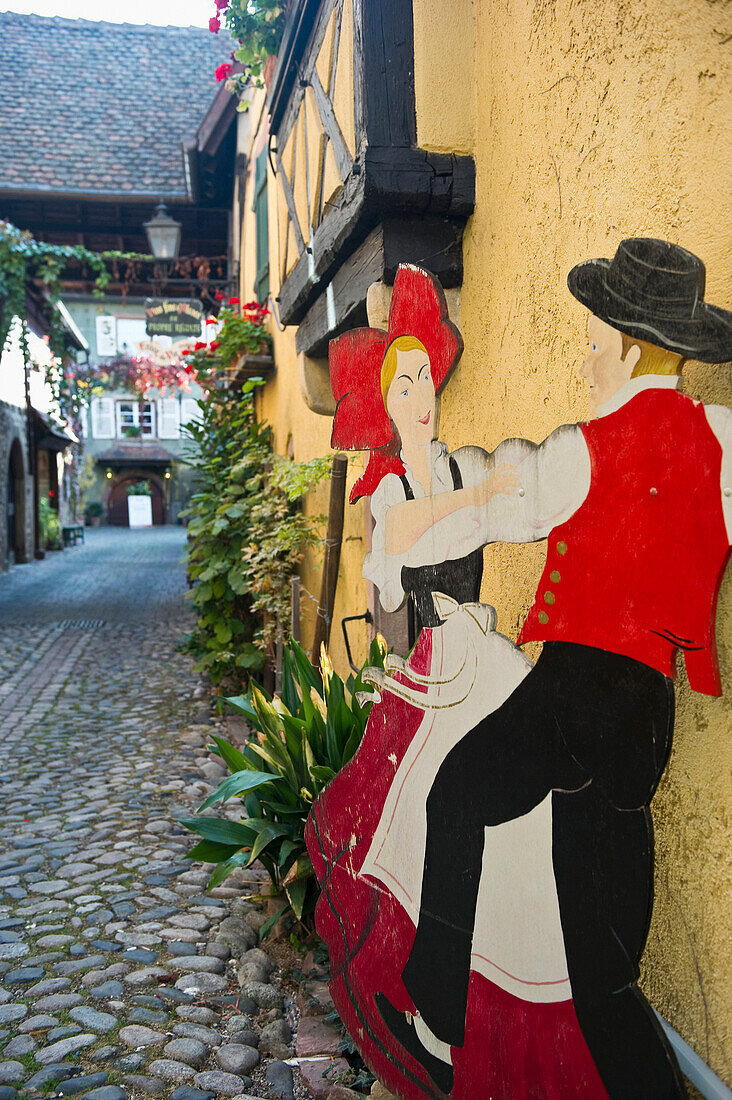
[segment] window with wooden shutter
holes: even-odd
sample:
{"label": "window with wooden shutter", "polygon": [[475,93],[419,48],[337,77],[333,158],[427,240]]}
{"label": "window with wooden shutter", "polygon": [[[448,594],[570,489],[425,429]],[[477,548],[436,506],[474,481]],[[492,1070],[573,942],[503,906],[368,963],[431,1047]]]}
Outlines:
{"label": "window with wooden shutter", "polygon": [[164,439],[177,439],[180,435],[180,412],[178,398],[161,398],[158,403],[159,412],[158,421],[158,437]]}
{"label": "window with wooden shutter", "polygon": [[201,411],[197,401],[193,398],[183,398],[181,401],[181,416],[180,421],[182,426],[189,424],[194,421],[200,422],[201,418]]}
{"label": "window with wooden shutter", "polygon": [[95,397],[91,403],[91,413],[92,437],[98,439],[110,439],[115,437],[115,411],[113,398]]}
{"label": "window with wooden shutter", "polygon": [[269,294],[269,240],[268,217],[267,184],[267,149],[264,148],[255,163],[255,183],[253,209],[255,214],[256,234],[256,275],[254,285],[255,296],[259,302],[264,302]]}

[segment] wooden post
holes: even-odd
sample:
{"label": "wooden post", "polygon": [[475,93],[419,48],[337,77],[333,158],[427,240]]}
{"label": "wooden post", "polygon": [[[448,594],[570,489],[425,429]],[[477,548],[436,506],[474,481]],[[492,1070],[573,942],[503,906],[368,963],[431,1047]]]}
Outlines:
{"label": "wooden post", "polygon": [[338,453],[333,460],[330,500],[321,591],[316,620],[312,654],[313,663],[319,668],[321,644],[328,645],[332,622],[340,558],[343,530],[347,468],[348,462],[346,455]]}
{"label": "wooden post", "polygon": [[298,574],[294,574],[291,579],[291,636],[293,640],[299,643],[300,639],[300,578]]}

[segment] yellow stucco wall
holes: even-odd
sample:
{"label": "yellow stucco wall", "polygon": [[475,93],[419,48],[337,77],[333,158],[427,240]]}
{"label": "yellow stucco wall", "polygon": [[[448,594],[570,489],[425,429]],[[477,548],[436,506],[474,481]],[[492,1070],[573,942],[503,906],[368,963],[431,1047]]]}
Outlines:
{"label": "yellow stucco wall", "polygon": [[[303,399],[300,378],[302,367],[295,350],[295,327],[281,331],[274,316],[270,320],[274,343],[275,374],[257,394],[257,415],[273,427],[275,446],[279,453],[304,461],[330,453],[331,418],[311,412]],[[344,616],[366,611],[366,585],[361,576],[364,547],[364,513],[362,504],[346,508],[343,538],[343,549],[337,589],[330,652],[337,670],[344,675],[349,671],[340,623]],[[263,148],[265,119],[259,119],[262,104],[261,93],[255,93],[250,110],[255,122],[250,154],[251,165],[247,180],[241,250],[240,296],[244,302],[254,298],[256,226],[252,206],[254,182],[254,156]],[[323,553],[311,551],[301,565],[301,642],[310,651],[313,639],[317,598],[319,598]],[[284,201],[276,180],[270,173],[268,180],[270,256],[270,289],[273,299],[278,296],[284,252]],[[329,484],[323,483],[304,502],[309,515],[327,515],[329,502]],[[365,625],[358,623],[350,625],[349,636],[353,640],[356,660],[361,661],[365,657],[368,641]],[[348,491],[364,466],[362,456],[350,456]],[[292,235],[289,244],[288,271],[296,254]],[[304,213],[303,232],[308,223]]]}
{"label": "yellow stucco wall", "polygon": [[[451,447],[473,441],[489,447],[515,433],[539,440],[560,423],[583,418],[586,397],[573,372],[586,348],[586,313],[566,291],[566,271],[581,258],[612,255],[620,238],[637,234],[665,237],[697,252],[708,265],[707,299],[732,308],[731,222],[732,218],[730,8],[707,0],[599,0],[591,4],[578,0],[415,0],[415,68],[419,145],[436,150],[473,152],[477,170],[476,211],[465,233],[461,325],[467,350],[443,400],[441,436]],[[720,700],[696,695],[679,679],[674,753],[653,805],[657,859],[655,909],[642,980],[653,1003],[721,1077],[732,1084],[732,1011],[730,861],[730,746],[732,683],[732,582],[728,574],[720,598],[718,634],[725,693]],[[500,628],[514,638],[540,576],[542,545],[487,549],[483,597],[498,607]],[[730,403],[729,373],[691,364],[685,373],[685,389],[709,401]]]}

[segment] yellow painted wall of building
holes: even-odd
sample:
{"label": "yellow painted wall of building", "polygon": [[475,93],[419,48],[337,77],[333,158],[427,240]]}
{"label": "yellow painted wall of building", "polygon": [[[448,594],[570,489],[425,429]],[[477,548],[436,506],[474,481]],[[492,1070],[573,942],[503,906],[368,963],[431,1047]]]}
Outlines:
{"label": "yellow painted wall of building", "polygon": [[[574,372],[586,349],[586,313],[566,290],[566,271],[581,258],[612,255],[620,238],[637,234],[669,238],[697,252],[708,265],[707,299],[732,309],[730,233],[732,214],[730,23],[728,6],[703,0],[600,0],[591,4],[577,0],[414,0],[418,144],[432,150],[473,152],[477,170],[476,210],[464,237],[465,270],[460,317],[466,351],[443,399],[441,436],[452,447],[471,442],[491,448],[506,436],[523,435],[538,441],[560,423],[581,419],[586,412],[585,393]],[[654,1004],[719,1075],[732,1084],[732,987],[729,946],[732,939],[729,830],[732,696],[732,582],[728,574],[720,597],[718,632],[725,693],[720,700],[691,694],[682,676],[678,684],[676,734],[672,758],[653,805],[657,858],[655,909],[642,980]],[[500,628],[515,638],[540,574],[543,545],[488,548],[483,597],[498,607]],[[684,388],[708,401],[730,403],[730,372],[689,364]]]}
{"label": "yellow painted wall of building", "polygon": [[[301,462],[330,453],[331,418],[311,412],[303,399],[300,378],[302,366],[295,349],[295,327],[288,327],[281,332],[273,316],[271,323],[274,345],[275,374],[257,394],[257,416],[272,425],[276,450]],[[346,509],[341,560],[330,648],[335,667],[342,674],[349,672],[340,621],[345,615],[359,614],[366,610],[366,585],[361,576],[364,548],[364,507],[360,504]],[[263,148],[263,118],[252,139],[241,249],[240,297],[246,302],[254,297],[256,228],[252,204],[255,154]],[[308,551],[301,566],[301,642],[309,650],[312,644],[323,559],[322,552]],[[270,172],[268,179],[270,256],[270,289],[273,299],[278,296],[284,245],[284,202],[277,182]],[[323,483],[307,497],[305,507],[308,514],[327,515],[329,500],[329,483]],[[355,623],[349,631],[357,661],[362,661],[367,653],[368,639],[365,624]],[[364,467],[361,455],[350,457],[348,491]],[[250,110],[253,117],[259,117],[262,104],[261,93],[255,93]],[[290,237],[288,271],[292,265],[294,242]],[[307,225],[307,212],[303,232]]]}

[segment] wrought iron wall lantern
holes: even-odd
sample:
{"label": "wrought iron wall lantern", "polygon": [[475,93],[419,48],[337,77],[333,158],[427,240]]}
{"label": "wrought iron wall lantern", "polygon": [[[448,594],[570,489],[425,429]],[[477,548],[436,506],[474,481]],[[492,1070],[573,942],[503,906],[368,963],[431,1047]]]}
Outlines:
{"label": "wrought iron wall lantern", "polygon": [[179,254],[181,238],[181,224],[171,217],[162,199],[156,209],[154,216],[148,221],[143,224],[148,240],[152,256],[157,261],[166,265],[174,263]]}

